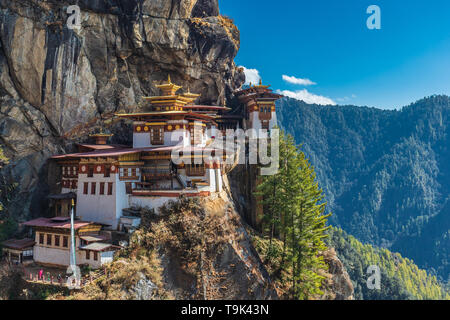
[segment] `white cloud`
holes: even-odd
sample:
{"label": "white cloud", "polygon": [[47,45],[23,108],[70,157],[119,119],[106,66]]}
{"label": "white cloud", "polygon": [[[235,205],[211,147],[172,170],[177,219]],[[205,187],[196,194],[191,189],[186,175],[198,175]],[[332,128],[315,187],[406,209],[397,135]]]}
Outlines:
{"label": "white cloud", "polygon": [[299,100],[301,100],[309,104],[328,105],[336,105],[336,103],[331,99],[330,98],[314,94],[309,92],[305,89],[301,90],[294,91],[284,90],[276,90],[276,92],[285,96]]}
{"label": "white cloud", "polygon": [[307,86],[311,85],[315,85],[316,83],[308,79],[297,78],[293,76],[282,75],[282,79],[287,82],[292,84],[299,85]]}
{"label": "white cloud", "polygon": [[350,97],[348,96],[338,98],[334,99],[340,103],[346,103],[353,99],[355,99],[358,97],[354,94],[353,93]]}
{"label": "white cloud", "polygon": [[260,77],[259,72],[257,69],[249,69],[243,66],[240,66],[243,68],[245,75],[246,78],[245,85],[249,85],[250,83],[254,84],[254,85],[259,83],[261,79],[261,75]]}

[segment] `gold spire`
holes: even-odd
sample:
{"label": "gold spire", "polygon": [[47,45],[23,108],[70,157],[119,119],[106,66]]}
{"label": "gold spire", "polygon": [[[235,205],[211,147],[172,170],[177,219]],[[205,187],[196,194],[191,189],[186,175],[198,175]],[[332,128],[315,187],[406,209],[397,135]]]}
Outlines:
{"label": "gold spire", "polygon": [[254,86],[254,88],[259,88],[266,89],[270,87],[270,85],[263,85],[262,82],[262,78],[260,78],[259,83],[259,84]]}
{"label": "gold spire", "polygon": [[197,98],[201,96],[200,94],[195,94],[190,92],[190,88],[188,85],[188,89],[186,93],[182,94],[182,97],[188,99],[188,103],[190,103],[194,102]]}
{"label": "gold spire", "polygon": [[164,96],[170,96],[175,95],[175,94],[178,90],[182,88],[181,86],[178,86],[172,83],[171,80],[170,74],[168,74],[168,83],[155,86],[161,90]]}

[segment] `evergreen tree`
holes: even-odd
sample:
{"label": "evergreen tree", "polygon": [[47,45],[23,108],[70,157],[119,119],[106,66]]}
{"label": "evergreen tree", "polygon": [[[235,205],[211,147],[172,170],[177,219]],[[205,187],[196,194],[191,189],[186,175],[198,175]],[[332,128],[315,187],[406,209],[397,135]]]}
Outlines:
{"label": "evergreen tree", "polygon": [[[8,163],[8,160],[4,154],[2,147],[0,145],[0,169],[6,164]],[[4,189],[5,188],[0,188],[0,211],[4,210],[3,209],[3,206],[1,201],[2,189]],[[5,183],[2,183],[2,187],[3,185]],[[2,179],[1,176],[0,179]]]}
{"label": "evergreen tree", "polygon": [[323,279],[317,272],[326,267],[320,254],[326,248],[323,241],[327,229],[326,222],[329,215],[324,215],[325,207],[322,192],[315,180],[314,170],[299,147],[295,145],[294,140],[292,136],[280,133],[280,162],[278,174],[271,176],[263,176],[261,184],[257,187],[257,194],[263,198],[265,227],[263,231],[272,239],[276,234],[283,242],[283,248],[281,254],[274,251],[270,240],[268,259],[277,259],[277,253],[281,255],[277,276],[284,272],[290,274],[291,287],[290,292],[290,298],[307,299],[321,293],[320,289]]}

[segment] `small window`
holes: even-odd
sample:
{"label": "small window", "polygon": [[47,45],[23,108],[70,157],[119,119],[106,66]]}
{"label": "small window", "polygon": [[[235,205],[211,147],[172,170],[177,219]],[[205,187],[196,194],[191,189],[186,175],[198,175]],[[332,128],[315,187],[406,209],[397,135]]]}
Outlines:
{"label": "small window", "polygon": [[54,240],[55,246],[59,247],[60,245],[60,236],[58,235],[53,236],[56,238]]}
{"label": "small window", "polygon": [[128,194],[132,194],[132,183],[130,182],[128,182],[124,185],[126,185],[126,193]]}
{"label": "small window", "polygon": [[50,246],[52,245],[52,235],[48,234],[47,235],[47,245]]}
{"label": "small window", "polygon": [[111,170],[111,166],[110,165],[106,165],[105,168],[104,177],[110,177]]}
{"label": "small window", "polygon": [[108,195],[112,195],[113,193],[113,183],[111,182],[109,183],[108,184]]}
{"label": "small window", "polygon": [[135,177],[136,177],[136,168],[132,168],[132,176]]}
{"label": "small window", "polygon": [[63,246],[64,248],[68,248],[68,236],[63,236]]}
{"label": "small window", "polygon": [[96,193],[96,182],[92,182],[91,185],[91,195],[95,195]]}
{"label": "small window", "polygon": [[89,260],[90,258],[90,251],[88,250],[86,250],[86,260]]}
{"label": "small window", "polygon": [[154,126],[152,127],[150,137],[152,146],[153,145],[163,145],[164,143],[164,127],[162,126]]}
{"label": "small window", "polygon": [[100,182],[100,193],[98,194],[103,195],[105,194],[105,182]]}
{"label": "small window", "polygon": [[32,257],[33,255],[33,250],[27,250],[23,252],[23,256],[26,257]]}
{"label": "small window", "polygon": [[39,244],[44,244],[44,235],[45,234],[41,233],[39,235]]}
{"label": "small window", "polygon": [[93,177],[94,171],[94,167],[93,165],[89,165],[88,170],[88,177]]}
{"label": "small window", "polygon": [[86,182],[84,182],[83,190],[83,194],[87,195],[88,193],[88,183]]}
{"label": "small window", "polygon": [[94,251],[93,254],[93,259],[94,261],[98,261],[98,252]]}

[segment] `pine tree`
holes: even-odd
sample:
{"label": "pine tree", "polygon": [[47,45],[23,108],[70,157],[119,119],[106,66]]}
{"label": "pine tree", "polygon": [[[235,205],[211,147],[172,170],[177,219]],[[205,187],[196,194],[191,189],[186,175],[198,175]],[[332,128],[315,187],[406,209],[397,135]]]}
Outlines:
{"label": "pine tree", "polygon": [[257,189],[258,195],[262,196],[264,208],[265,233],[269,235],[270,240],[269,251],[270,255],[265,255],[272,259],[276,258],[276,253],[272,252],[272,238],[277,235],[283,242],[283,248],[279,265],[278,274],[284,271],[291,274],[291,290],[290,294],[291,298],[307,299],[319,293],[323,278],[317,273],[321,269],[325,269],[325,265],[320,254],[326,248],[323,241],[327,229],[326,222],[329,215],[324,215],[325,207],[322,194],[315,179],[314,170],[299,147],[295,145],[294,140],[292,136],[280,133],[280,161],[279,172],[275,175],[262,177],[262,182]]}
{"label": "pine tree", "polygon": [[[8,163],[8,160],[4,154],[2,147],[0,145],[0,169],[6,164]],[[4,189],[5,188],[0,188],[0,211],[4,210],[3,209],[3,206],[1,201],[2,189]],[[2,187],[3,185],[5,183],[2,183]],[[1,176],[0,179],[2,179]]]}
{"label": "pine tree", "polygon": [[296,203],[295,209],[292,214],[291,235],[291,245],[293,276],[293,280],[292,293],[295,298],[302,299],[307,299],[313,296],[321,293],[320,288],[323,278],[316,271],[327,268],[320,253],[324,251],[326,247],[323,240],[326,236],[327,227],[326,222],[330,214],[324,215],[326,205],[323,201],[322,191],[315,180],[315,175],[314,170],[302,152],[298,151],[296,159],[294,163],[297,168],[296,182],[291,179],[292,187],[292,191],[296,193]]}

